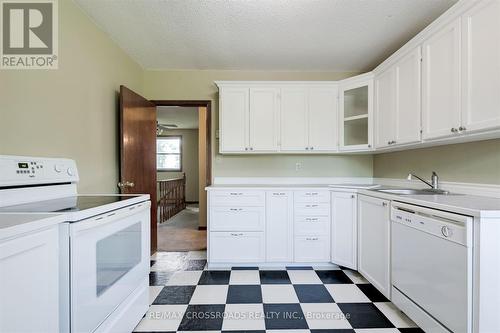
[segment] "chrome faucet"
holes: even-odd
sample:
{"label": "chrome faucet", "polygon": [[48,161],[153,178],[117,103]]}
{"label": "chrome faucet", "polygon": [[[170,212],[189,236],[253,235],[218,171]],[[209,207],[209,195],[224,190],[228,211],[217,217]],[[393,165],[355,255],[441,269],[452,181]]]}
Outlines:
{"label": "chrome faucet", "polygon": [[431,178],[431,182],[429,182],[416,175],[412,173],[409,173],[407,178],[408,180],[412,180],[413,177],[416,178],[429,186],[433,189],[436,190],[438,190],[439,186],[439,178],[436,172],[432,172]]}

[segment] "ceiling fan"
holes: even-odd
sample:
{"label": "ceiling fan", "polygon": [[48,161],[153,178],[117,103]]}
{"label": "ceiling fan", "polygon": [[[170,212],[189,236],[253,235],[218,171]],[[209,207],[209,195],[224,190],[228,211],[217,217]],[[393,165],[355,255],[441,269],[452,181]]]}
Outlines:
{"label": "ceiling fan", "polygon": [[157,120],[157,133],[158,135],[162,133],[164,131],[162,130],[167,130],[179,127],[175,124],[160,124]]}

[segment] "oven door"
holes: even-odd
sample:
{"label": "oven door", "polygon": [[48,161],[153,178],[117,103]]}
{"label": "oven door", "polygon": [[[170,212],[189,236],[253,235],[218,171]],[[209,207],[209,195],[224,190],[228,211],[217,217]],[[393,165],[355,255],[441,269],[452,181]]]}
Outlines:
{"label": "oven door", "polygon": [[149,270],[150,232],[150,216],[149,212],[150,202],[145,202],[70,224],[70,233],[71,259],[70,263],[71,277],[71,322],[72,332],[92,332],[111,314],[118,305],[140,285],[148,275]]}

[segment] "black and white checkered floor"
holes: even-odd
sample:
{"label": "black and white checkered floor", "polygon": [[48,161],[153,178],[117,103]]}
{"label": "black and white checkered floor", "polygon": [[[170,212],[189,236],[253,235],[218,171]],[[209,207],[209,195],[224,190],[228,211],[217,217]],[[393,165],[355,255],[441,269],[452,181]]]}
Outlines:
{"label": "black and white checkered floor", "polygon": [[357,272],[337,267],[330,268],[296,267],[259,268],[255,267],[235,268],[228,270],[206,270],[206,252],[161,252],[153,255],[151,263],[150,284],[150,309],[134,332],[226,332],[325,333],[335,332],[340,333],[354,332],[361,333],[416,333],[424,332],[382,295]]}

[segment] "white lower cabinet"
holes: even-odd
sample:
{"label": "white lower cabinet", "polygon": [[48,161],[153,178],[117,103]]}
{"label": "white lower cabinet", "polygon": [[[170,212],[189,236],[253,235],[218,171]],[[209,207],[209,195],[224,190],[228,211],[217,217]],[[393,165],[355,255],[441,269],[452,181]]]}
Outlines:
{"label": "white lower cabinet", "polygon": [[208,229],[209,238],[208,243],[208,264],[251,263],[284,263],[301,262],[330,263],[330,232],[331,228],[330,211],[330,190],[310,190],[270,188],[263,190],[247,188],[209,190],[208,199],[209,214]]}
{"label": "white lower cabinet", "polygon": [[222,263],[256,263],[265,261],[265,237],[264,232],[210,232],[209,258],[211,262]]}
{"label": "white lower cabinet", "polygon": [[330,200],[329,191],[296,191],[294,195],[294,262],[330,262]]}
{"label": "white lower cabinet", "polygon": [[293,193],[289,191],[268,191],[266,194],[266,262],[293,262]]}
{"label": "white lower cabinet", "polygon": [[358,271],[386,297],[390,298],[390,201],[363,195],[358,195]]}
{"label": "white lower cabinet", "polygon": [[294,239],[294,256],[295,262],[319,262],[330,262],[330,238],[327,236],[321,236],[317,235],[315,236],[296,236]]}
{"label": "white lower cabinet", "polygon": [[211,227],[211,231],[264,231],[265,225],[265,207],[225,206],[219,207],[211,207],[210,216],[212,222]]}
{"label": "white lower cabinet", "polygon": [[59,332],[59,301],[59,230],[57,225],[49,229],[22,236],[0,243],[0,332]]}
{"label": "white lower cabinet", "polygon": [[332,218],[331,225],[331,261],[336,264],[356,270],[358,269],[357,260],[357,195],[352,193],[338,192],[332,192],[331,197],[331,214]]}

